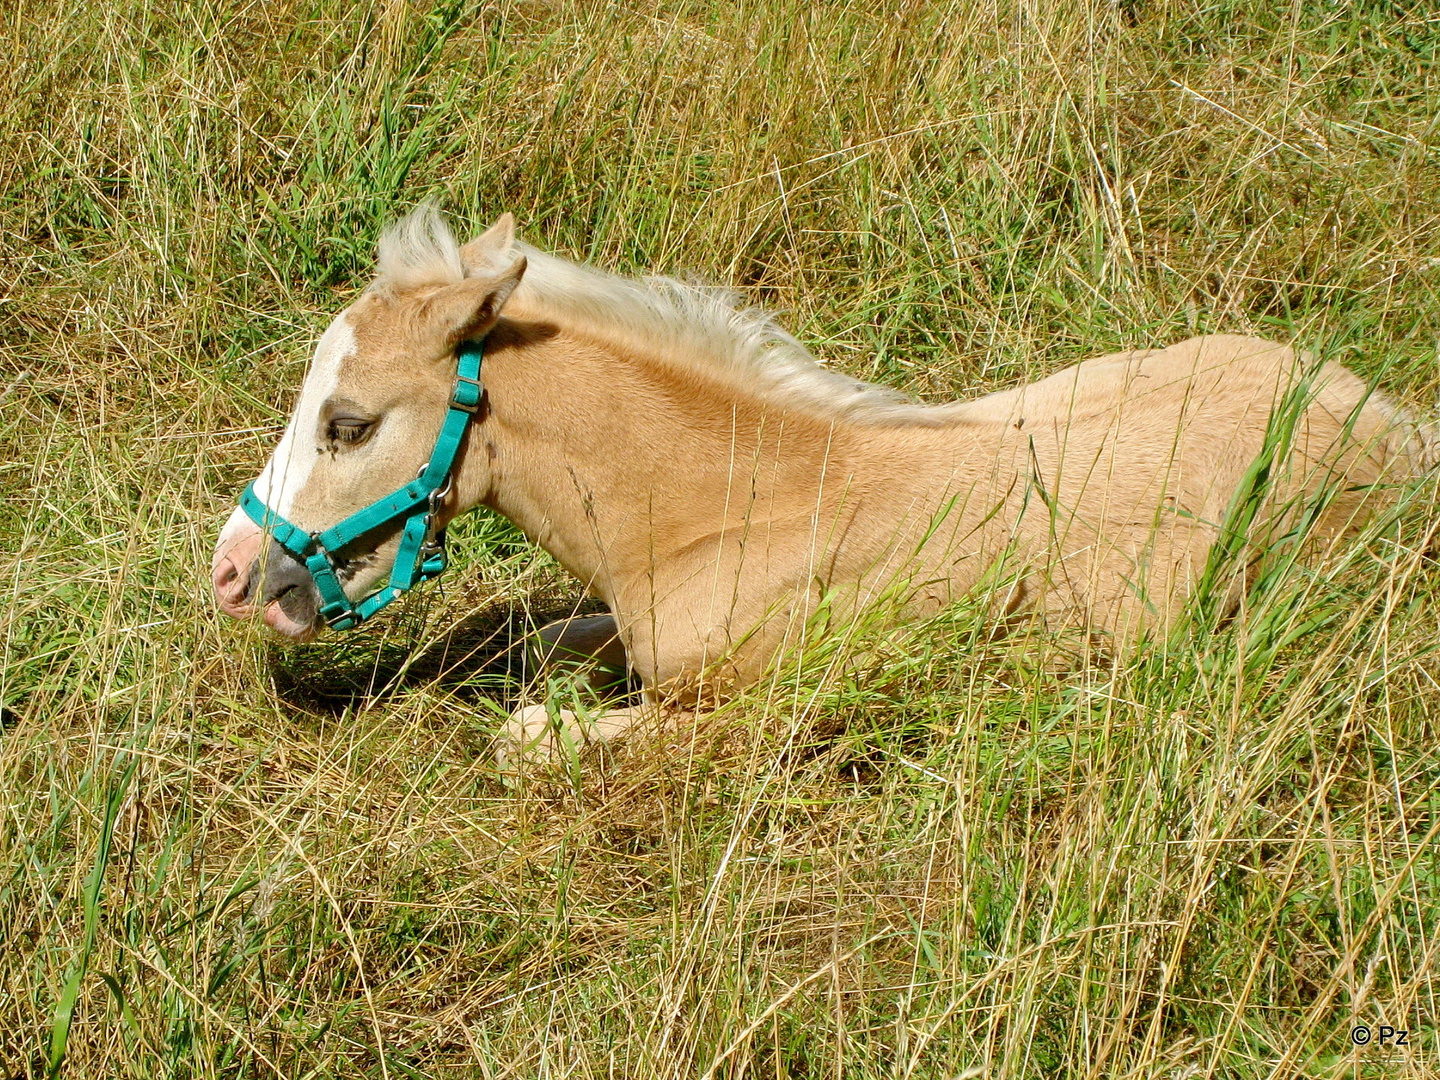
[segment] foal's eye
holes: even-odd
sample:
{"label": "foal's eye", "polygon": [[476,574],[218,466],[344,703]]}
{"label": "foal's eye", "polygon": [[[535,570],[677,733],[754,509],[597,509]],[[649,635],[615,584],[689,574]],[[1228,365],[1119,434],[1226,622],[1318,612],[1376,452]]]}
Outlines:
{"label": "foal's eye", "polygon": [[331,420],[328,426],[328,436],[331,441],[343,444],[356,444],[364,439],[373,425],[372,421],[350,418],[339,418]]}

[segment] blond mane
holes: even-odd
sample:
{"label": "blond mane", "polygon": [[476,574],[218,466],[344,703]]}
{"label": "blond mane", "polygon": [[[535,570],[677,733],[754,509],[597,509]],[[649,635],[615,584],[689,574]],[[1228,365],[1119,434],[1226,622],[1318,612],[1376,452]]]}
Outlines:
{"label": "blond mane", "polygon": [[[828,368],[763,309],[748,305],[738,291],[659,276],[631,279],[579,264],[517,241],[513,248],[527,258],[528,267],[515,299],[587,333],[620,340],[667,363],[820,417],[882,424],[953,423],[956,418],[949,407],[920,405],[893,388],[868,383]],[[460,246],[434,205],[424,204],[386,229],[380,240],[376,288],[397,292],[459,282],[467,273]]]}

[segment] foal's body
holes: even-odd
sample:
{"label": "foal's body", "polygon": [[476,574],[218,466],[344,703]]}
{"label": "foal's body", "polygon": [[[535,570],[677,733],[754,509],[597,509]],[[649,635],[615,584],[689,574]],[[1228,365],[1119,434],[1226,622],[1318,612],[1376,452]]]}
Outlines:
{"label": "foal's body", "polygon": [[[662,698],[689,703],[703,680],[712,692],[753,681],[801,631],[823,597],[843,614],[886,592],[909,615],[928,614],[971,590],[1002,555],[1019,574],[999,605],[1008,610],[1036,608],[1048,622],[1126,634],[1170,623],[1199,577],[1240,482],[1263,450],[1272,409],[1301,374],[1293,350],[1251,338],[1209,336],[1161,350],[1123,353],[1084,362],[1035,384],[958,405],[917,411],[909,424],[885,412],[824,418],[730,389],[675,395],[640,356],[612,347],[594,367],[568,367],[566,384],[575,403],[614,398],[561,424],[496,412],[496,459],[524,461],[514,483],[499,484],[485,502],[520,525],[608,605],[635,675]],[[1343,474],[1345,490],[1331,497],[1315,535],[1334,535],[1354,521],[1365,491],[1404,453],[1391,411],[1349,371],[1330,363],[1315,371],[1285,476],[1251,533],[1264,534],[1275,511]],[[508,387],[512,359],[503,351],[490,354],[494,399],[537,400],[523,378]],[[516,353],[513,367],[543,377],[557,367]],[[550,343],[559,355],[587,351],[561,335]],[[625,446],[622,469],[613,468],[615,446]]]}
{"label": "foal's body", "polygon": [[[1291,349],[1251,338],[1216,336],[1089,360],[1032,385],[961,403],[927,408],[825,369],[763,316],[732,310],[726,298],[671,283],[620,280],[514,245],[508,218],[462,250],[430,211],[420,211],[382,242],[380,279],[326,331],[283,443],[255,486],[260,498],[302,530],[322,529],[414,476],[440,429],[458,341],[484,337],[484,403],[466,437],[443,517],[485,504],[513,520],[607,605],[612,615],[551,629],[542,636],[558,650],[621,655],[652,703],[689,706],[755,680],[804,630],[821,605],[840,619],[883,598],[902,614],[929,614],[987,580],[998,612],[1033,611],[1053,627],[1071,626],[1123,636],[1170,625],[1190,594],[1255,464],[1271,455],[1264,500],[1240,539],[1257,550],[1300,520],[1298,503],[1319,500],[1307,534],[1321,544],[1356,525],[1375,491],[1422,468],[1428,440],[1340,365],[1304,363]],[[264,534],[238,511],[219,539],[213,578],[222,609],[238,616],[262,610],[272,626],[299,638],[316,630],[313,584],[273,548],[264,569]],[[336,569],[348,593],[359,597],[384,581],[398,541],[380,536],[373,552],[342,553]],[[517,713],[514,739],[544,737],[544,709]],[[624,729],[635,709],[600,717],[602,734]]]}

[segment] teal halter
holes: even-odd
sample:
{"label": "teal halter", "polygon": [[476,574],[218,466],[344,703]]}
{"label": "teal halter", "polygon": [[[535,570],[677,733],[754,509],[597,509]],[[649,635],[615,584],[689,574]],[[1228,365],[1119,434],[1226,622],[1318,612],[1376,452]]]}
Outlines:
{"label": "teal halter", "polygon": [[[293,525],[267,506],[254,492],[254,482],[245,488],[239,505],[262,530],[307,568],[323,600],[318,614],[331,628],[343,630],[357,626],[417,584],[440,575],[447,567],[444,530],[435,524],[440,502],[451,490],[455,457],[472,418],[479,409],[483,391],[479,377],[483,351],[483,343],[466,341],[457,348],[457,373],[449,408],[432,453],[414,481],[349,516],[328,529],[311,533]],[[400,544],[387,585],[355,604],[350,601],[340,584],[333,555],[357,539],[402,518],[404,522]]]}

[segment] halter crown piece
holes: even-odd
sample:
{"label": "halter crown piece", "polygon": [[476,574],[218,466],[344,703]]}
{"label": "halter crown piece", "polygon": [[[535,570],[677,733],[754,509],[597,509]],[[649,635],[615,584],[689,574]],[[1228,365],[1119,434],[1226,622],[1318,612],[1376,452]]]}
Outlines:
{"label": "halter crown piece", "polygon": [[[331,628],[345,630],[359,625],[420,582],[439,576],[447,567],[444,529],[436,526],[439,503],[451,490],[455,457],[473,416],[479,409],[483,391],[479,378],[484,344],[468,340],[457,347],[457,374],[448,410],[431,456],[414,481],[349,516],[327,530],[309,533],[285,520],[255,494],[253,481],[241,496],[240,507],[263,531],[307,568],[321,595],[320,616]],[[401,540],[387,586],[353,604],[340,584],[333,552],[338,552],[357,538],[403,519]]]}

